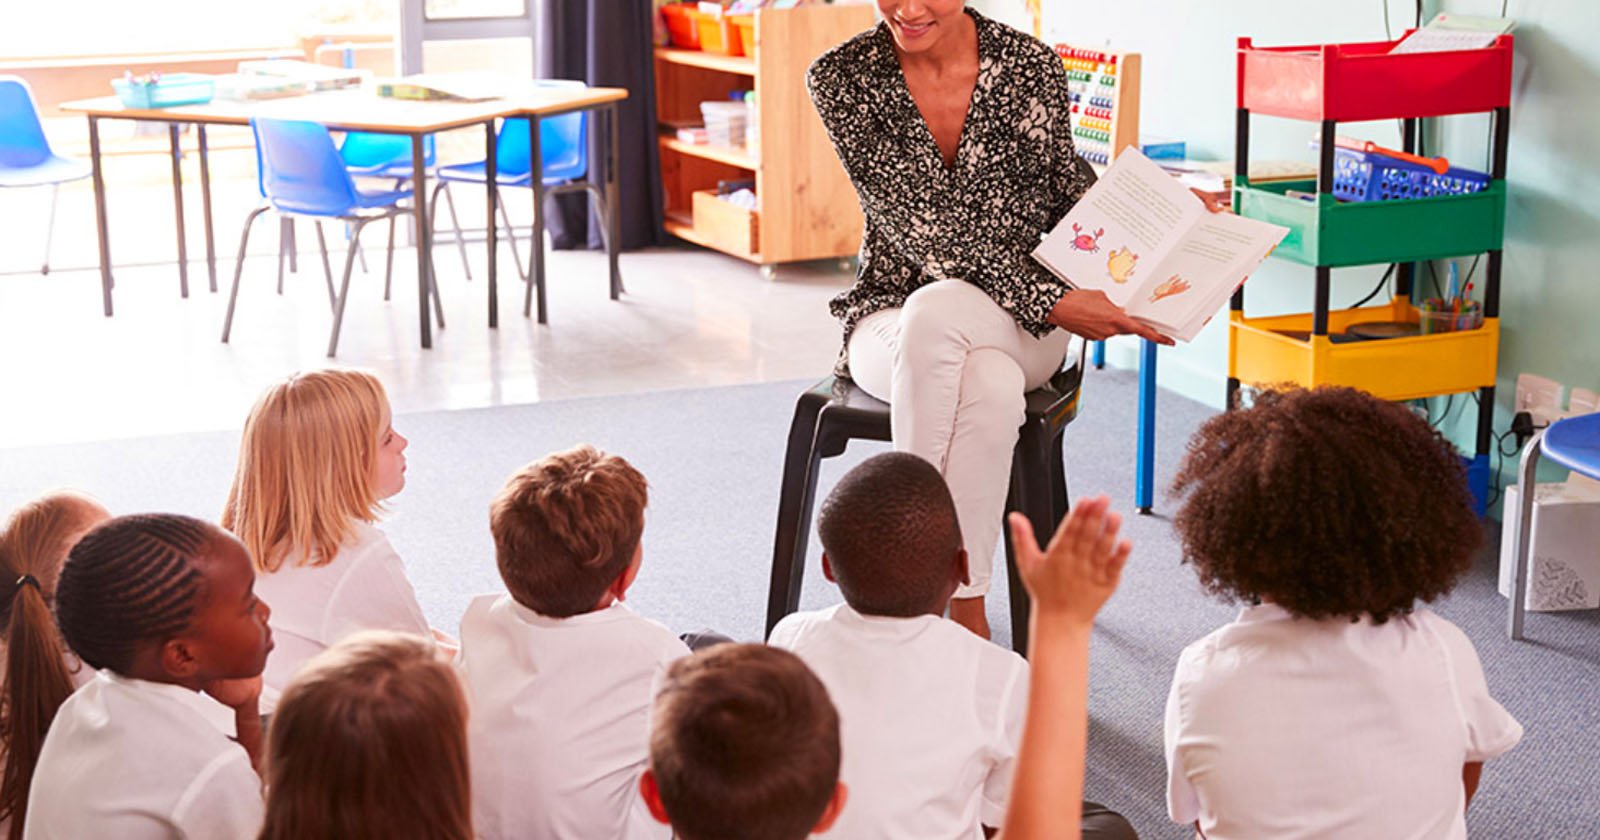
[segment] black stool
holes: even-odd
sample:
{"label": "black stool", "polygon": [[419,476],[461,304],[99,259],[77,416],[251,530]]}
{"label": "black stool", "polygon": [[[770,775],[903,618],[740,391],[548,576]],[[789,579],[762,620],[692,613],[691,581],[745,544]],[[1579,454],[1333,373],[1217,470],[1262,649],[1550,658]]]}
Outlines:
{"label": "black stool", "polygon": [[[799,397],[789,434],[781,490],[767,611],[766,634],[785,616],[797,610],[805,564],[811,516],[821,460],[843,454],[850,439],[891,441],[890,407],[849,382],[830,375]],[[1028,517],[1041,544],[1047,542],[1069,507],[1062,451],[1063,431],[1077,414],[1083,366],[1083,342],[1077,342],[1076,363],[1057,372],[1045,385],[1026,394],[1025,417],[1014,452],[1006,509],[1019,511]],[[1017,573],[1009,527],[1003,527],[1007,557],[1013,649],[1026,656],[1030,600]],[[970,562],[990,562],[990,557],[974,558]]]}

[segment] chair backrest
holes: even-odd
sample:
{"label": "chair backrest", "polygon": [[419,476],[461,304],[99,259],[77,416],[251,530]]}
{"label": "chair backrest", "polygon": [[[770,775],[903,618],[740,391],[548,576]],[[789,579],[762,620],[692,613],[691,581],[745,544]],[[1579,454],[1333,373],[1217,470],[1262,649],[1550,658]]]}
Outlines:
{"label": "chair backrest", "polygon": [[[339,147],[339,152],[348,167],[365,168],[393,165],[409,166],[412,161],[412,142],[410,136],[404,135],[363,132],[348,132]],[[427,134],[424,138],[424,165],[430,167],[435,164],[436,150],[435,137]]]}
{"label": "chair backrest", "polygon": [[43,131],[37,108],[28,85],[19,76],[0,76],[0,167],[25,167],[37,165],[50,157],[52,153]]}
{"label": "chair backrest", "polygon": [[[580,179],[587,174],[587,111],[540,119],[540,140],[544,179],[548,181]],[[531,169],[528,125],[526,119],[508,119],[502,124],[497,141],[497,170],[504,175],[526,175]],[[563,89],[581,89],[587,86],[583,82],[570,80],[536,80],[536,86]]]}
{"label": "chair backrest", "polygon": [[327,128],[317,123],[306,121],[252,118],[251,123],[256,139],[262,191],[274,207],[282,211],[329,216],[339,216],[351,214],[358,206],[354,184]]}

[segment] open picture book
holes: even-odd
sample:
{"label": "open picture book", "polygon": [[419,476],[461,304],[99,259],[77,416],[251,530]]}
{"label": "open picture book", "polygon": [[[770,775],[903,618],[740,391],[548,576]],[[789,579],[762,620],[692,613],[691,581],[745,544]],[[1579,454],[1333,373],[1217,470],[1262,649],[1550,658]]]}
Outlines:
{"label": "open picture book", "polygon": [[1033,258],[1074,288],[1102,291],[1132,317],[1177,340],[1190,341],[1288,232],[1287,228],[1226,213],[1213,213],[1184,185],[1132,147],[1122,152],[1032,253]]}

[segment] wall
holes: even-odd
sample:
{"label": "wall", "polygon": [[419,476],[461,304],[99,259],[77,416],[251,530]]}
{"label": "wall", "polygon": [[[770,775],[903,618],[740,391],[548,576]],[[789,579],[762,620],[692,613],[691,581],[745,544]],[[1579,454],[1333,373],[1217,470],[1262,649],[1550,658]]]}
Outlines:
{"label": "wall", "polygon": [[[1510,190],[1502,299],[1502,339],[1496,432],[1507,429],[1516,373],[1536,372],[1570,385],[1600,388],[1600,284],[1595,276],[1600,260],[1600,100],[1600,34],[1591,0],[1511,0],[1507,15],[1518,19],[1508,178]],[[1192,158],[1232,158],[1236,37],[1246,35],[1269,45],[1375,40],[1386,37],[1383,0],[1298,0],[1292,7],[1275,0],[1123,0],[1098,4],[1045,0],[1044,40],[1143,53],[1142,132],[1187,139]],[[1161,385],[1218,407],[1223,399],[1227,355],[1225,325],[1220,316],[1191,344],[1161,351]],[[1309,310],[1313,275],[1308,268],[1270,260],[1250,281],[1246,303],[1251,314]],[[1487,168],[1487,118],[1447,117],[1430,126],[1429,150],[1474,167]],[[1251,157],[1314,160],[1308,146],[1314,125],[1254,116]],[[1334,306],[1355,302],[1371,290],[1381,272],[1362,267],[1334,271]],[[1474,424],[1470,398],[1457,397],[1445,427],[1457,444],[1472,447]],[[1424,19],[1439,11],[1498,16],[1501,4],[1492,0],[1426,0]],[[975,0],[974,7],[1025,30],[1032,28],[1022,0]],[[1398,146],[1397,122],[1342,125],[1340,130]],[[1136,366],[1137,344],[1118,340],[1107,349],[1110,364]],[[1391,0],[1388,10],[1395,35],[1411,24],[1415,5]],[[1445,407],[1443,398],[1432,401],[1435,415]]]}

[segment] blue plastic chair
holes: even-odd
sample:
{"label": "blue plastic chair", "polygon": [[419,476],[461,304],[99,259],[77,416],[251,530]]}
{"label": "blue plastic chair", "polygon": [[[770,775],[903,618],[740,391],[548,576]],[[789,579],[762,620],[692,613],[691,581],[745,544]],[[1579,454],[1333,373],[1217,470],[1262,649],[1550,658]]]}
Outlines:
{"label": "blue plastic chair", "polygon": [[1525,449],[1519,466],[1520,508],[1517,514],[1517,534],[1515,564],[1511,585],[1511,608],[1508,620],[1508,634],[1512,640],[1522,640],[1525,613],[1526,587],[1532,541],[1530,530],[1534,508],[1537,464],[1542,456],[1570,470],[1595,479],[1600,479],[1600,412],[1558,420],[1539,433]]}
{"label": "blue plastic chair", "polygon": [[[586,110],[539,120],[542,180],[545,198],[572,192],[588,192],[600,217],[609,218],[609,211],[602,189],[588,182],[588,115]],[[502,122],[496,141],[496,187],[532,188],[532,166],[528,120],[509,119]],[[449,185],[454,182],[486,184],[486,161],[440,167],[433,197],[434,207],[440,192],[444,194],[464,268],[470,279],[464,236],[450,196]],[[527,285],[523,316],[531,314],[534,289],[530,280],[531,262],[528,270],[523,269],[505,203],[497,198],[497,203],[519,273]],[[535,84],[544,87],[578,89],[586,87],[582,81],[562,80],[536,80]],[[604,223],[601,227],[604,236],[609,237],[610,226]],[[531,242],[529,248],[543,248],[543,242]]]}
{"label": "blue plastic chair", "polygon": [[[352,175],[359,177],[383,178],[403,181],[412,179],[412,141],[409,136],[363,132],[348,132],[339,146],[339,153]],[[431,169],[436,163],[436,142],[431,134],[424,137],[424,166]]]}
{"label": "blue plastic chair", "polygon": [[43,131],[37,107],[27,83],[18,76],[0,76],[0,188],[17,188],[47,186],[52,187],[42,274],[49,274],[49,259],[60,184],[90,177],[93,169],[89,162],[60,156],[53,152]]}
{"label": "blue plastic chair", "polygon": [[[241,237],[236,268],[221,341],[229,341],[251,224],[267,209],[289,218],[335,219],[353,225],[339,291],[335,295],[329,269],[329,292],[334,318],[327,356],[335,356],[349,290],[349,283],[362,229],[371,222],[386,219],[393,223],[398,216],[414,213],[414,208],[400,204],[414,196],[410,189],[363,191],[357,188],[326,127],[312,122],[255,118],[250,121],[256,139],[261,188],[267,201],[248,215]],[[445,327],[436,281],[432,281],[430,289],[439,328]],[[392,266],[392,228],[388,257]],[[323,235],[319,223],[317,230],[320,241]]]}

